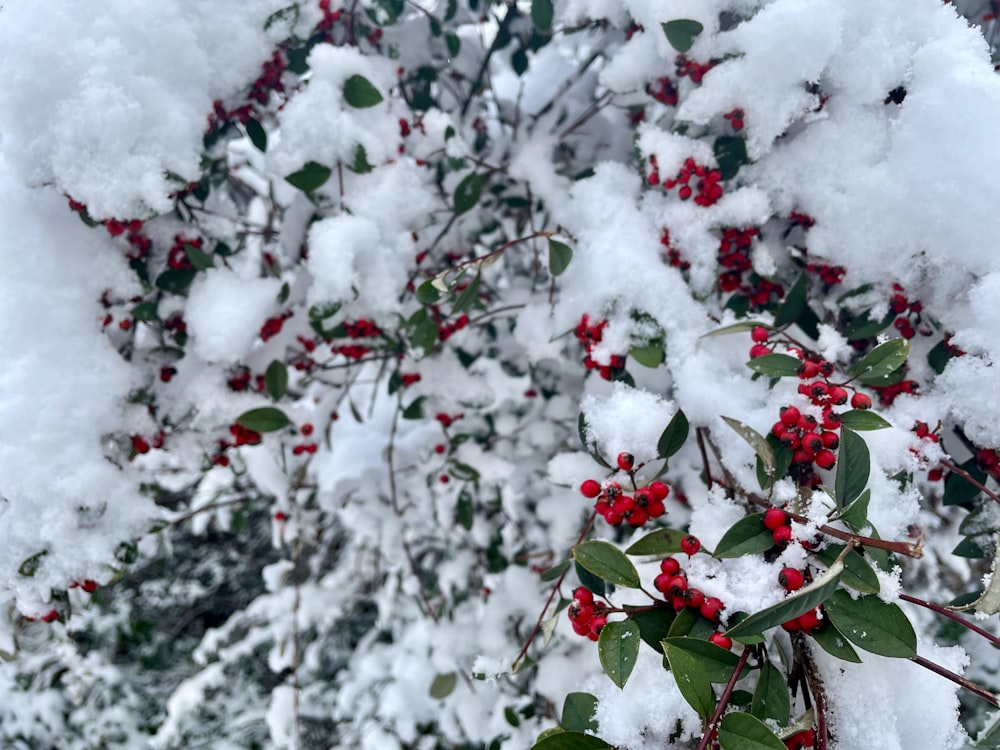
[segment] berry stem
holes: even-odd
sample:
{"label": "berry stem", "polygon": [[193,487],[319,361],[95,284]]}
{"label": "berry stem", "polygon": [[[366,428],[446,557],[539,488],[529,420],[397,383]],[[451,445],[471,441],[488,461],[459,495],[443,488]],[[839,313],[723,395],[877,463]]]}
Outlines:
{"label": "berry stem", "polygon": [[985,638],[991,642],[994,646],[1000,646],[1000,638],[988,632],[962,617],[956,614],[945,606],[923,600],[904,593],[900,593],[898,598],[911,603],[926,608],[950,619],[955,622]]}
{"label": "berry stem", "polygon": [[751,646],[744,646],[738,662],[721,695],[712,717],[700,742],[697,750],[706,750],[718,728],[722,715],[727,707],[736,683],[739,679],[742,672],[749,658],[751,651]]}
{"label": "berry stem", "polygon": [[914,656],[909,660],[949,680],[980,697],[995,707],[1000,708],[1000,699],[995,695],[979,685],[946,669],[943,667],[920,656]]}
{"label": "berry stem", "polygon": [[[540,630],[546,614],[558,590],[569,571],[569,567],[559,577],[555,582],[532,630],[528,637],[512,664],[512,672],[516,672],[528,649]],[[593,524],[596,517],[596,511],[592,511],[584,527],[573,546],[580,544],[588,533]]]}
{"label": "berry stem", "polygon": [[942,459],[938,462],[953,473],[958,475],[977,488],[997,503],[1000,503],[1000,496],[990,490],[983,484],[974,478],[971,474],[961,467],[947,460]]}

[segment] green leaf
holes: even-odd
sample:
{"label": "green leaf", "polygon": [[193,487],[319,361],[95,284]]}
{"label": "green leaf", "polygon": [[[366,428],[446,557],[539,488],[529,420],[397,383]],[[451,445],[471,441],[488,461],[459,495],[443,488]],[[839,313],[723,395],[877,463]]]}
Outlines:
{"label": "green leaf", "polygon": [[462,215],[473,208],[479,200],[481,194],[482,186],[481,179],[479,175],[473,172],[468,175],[459,183],[454,192],[453,203],[454,201],[454,211],[456,216]]}
{"label": "green leaf", "polygon": [[667,635],[671,638],[688,636],[707,640],[715,630],[715,624],[700,615],[697,609],[686,608],[678,612]]}
{"label": "green leaf", "polygon": [[553,21],[554,13],[553,4],[552,0],[532,0],[531,7],[531,17],[535,27],[541,31],[547,31],[551,29]]}
{"label": "green leaf", "polygon": [[904,364],[910,350],[910,343],[906,339],[898,338],[887,341],[876,347],[851,368],[849,372],[865,385],[884,385],[887,378]]}
{"label": "green leaf", "polygon": [[463,312],[471,307],[474,303],[478,301],[478,297],[481,280],[479,272],[474,278],[458,296],[452,306],[452,314],[457,314]]}
{"label": "green leaf", "polygon": [[705,338],[731,334],[748,332],[758,327],[771,328],[771,325],[756,321],[742,321],[702,334],[701,338]]}
{"label": "green leaf", "polygon": [[870,489],[865,489],[858,498],[849,505],[839,514],[839,518],[845,523],[853,529],[857,531],[868,525],[867,514],[871,496]]}
{"label": "green leaf", "polygon": [[746,363],[749,368],[762,374],[774,377],[797,377],[798,371],[801,361],[797,358],[789,355],[778,353],[773,353],[760,356],[750,360]]}
{"label": "green leaf", "polygon": [[775,455],[775,468],[772,476],[768,475],[762,462],[758,458],[756,464],[756,473],[761,489],[769,489],[774,482],[784,477],[788,472],[795,453],[789,448],[783,445],[773,433],[769,431],[765,438]]}
{"label": "green leaf", "polygon": [[828,653],[836,658],[853,663],[862,663],[861,659],[850,643],[831,621],[827,618],[822,626],[810,634],[816,643]]}
{"label": "green leaf", "polygon": [[720,559],[742,557],[746,555],[765,552],[774,546],[773,533],[763,525],[763,514],[758,513],[745,516],[724,533],[722,538],[716,546],[713,556]]}
{"label": "green leaf", "polygon": [[215,264],[210,255],[206,253],[196,246],[187,242],[183,247],[185,253],[196,270],[201,271],[209,268],[213,268]]}
{"label": "green leaf", "polygon": [[688,19],[678,19],[661,24],[668,41],[678,52],[685,53],[692,47],[695,39],[705,29],[699,21]]}
{"label": "green leaf", "polygon": [[285,177],[285,180],[294,187],[308,193],[317,189],[327,182],[332,173],[331,169],[314,161],[310,161],[305,164],[303,168]]}
{"label": "green leaf", "polygon": [[845,591],[841,590],[834,593],[825,604],[824,611],[831,621],[844,636],[860,648],[886,657],[911,658],[916,655],[917,638],[913,628],[903,611],[895,604],[886,603],[873,594],[864,595],[855,600]]}
{"label": "green leaf", "polygon": [[279,400],[286,393],[288,384],[288,373],[286,365],[279,360],[275,359],[268,366],[265,372],[265,385],[268,392],[275,401]]}
{"label": "green leaf", "polygon": [[457,682],[457,678],[455,672],[436,675],[429,688],[429,694],[432,698],[439,699],[444,699],[453,692]]}
{"label": "green leaf", "polygon": [[715,696],[709,679],[697,658],[687,651],[675,646],[666,645],[664,651],[679,690],[686,701],[704,719],[711,715],[715,706]]}
{"label": "green leaf", "polygon": [[725,416],[720,417],[752,447],[763,465],[765,472],[768,476],[773,476],[776,464],[774,452],[771,446],[763,436],[755,430],[739,421]]}
{"label": "green leaf", "polygon": [[787,681],[781,671],[772,665],[770,661],[764,661],[753,697],[750,709],[751,714],[762,721],[773,720],[780,726],[784,727],[789,723],[790,715],[790,704]]}
{"label": "green leaf", "polygon": [[198,272],[193,269],[168,269],[159,275],[154,284],[159,288],[167,292],[180,295],[185,293]]}
{"label": "green leaf", "polygon": [[252,144],[261,152],[267,152],[267,134],[260,122],[253,118],[251,118],[246,121],[245,127]]}
{"label": "green leaf", "polygon": [[657,446],[657,453],[659,458],[669,458],[678,452],[685,442],[689,434],[690,425],[686,416],[679,408],[659,438]]}
{"label": "green leaf", "polygon": [[264,29],[270,29],[272,25],[279,22],[286,23],[293,27],[298,21],[299,17],[299,8],[297,2],[278,10],[269,15],[265,22]]}
{"label": "green leaf", "polygon": [[833,565],[824,573],[807,586],[777,604],[751,615],[727,631],[726,635],[735,639],[740,639],[746,636],[756,636],[771,628],[795,618],[814,608],[828,599],[839,585],[844,566],[841,561]]}
{"label": "green leaf", "polygon": [[410,318],[409,325],[411,329],[408,336],[412,348],[422,350],[425,356],[430,353],[437,342],[439,334],[438,324],[428,315],[426,308],[422,308]]}
{"label": "green leaf", "polygon": [[572,259],[573,255],[572,249],[564,243],[549,238],[549,267],[550,273],[554,276],[559,276],[565,271]]}
{"label": "green leaf", "polygon": [[638,625],[640,632],[640,638],[659,653],[663,653],[662,642],[669,634],[671,627],[676,619],[676,615],[673,609],[667,606],[659,606],[648,609],[633,611],[627,611],[631,620]]}
{"label": "green leaf", "polygon": [[[943,500],[943,504],[947,506],[957,505],[970,508],[973,500],[979,495],[981,490],[960,474],[950,471],[945,481]],[[978,467],[974,456],[959,466],[980,484],[985,484],[987,477]]]}
{"label": "green leaf", "polygon": [[347,166],[349,170],[357,174],[367,174],[375,168],[367,161],[367,153],[363,145],[358,144],[355,149],[353,162]]}
{"label": "green leaf", "polygon": [[544,737],[532,746],[531,750],[599,750],[612,747],[599,738],[579,732],[561,732]]}
{"label": "green leaf", "polygon": [[157,320],[157,303],[152,301],[149,301],[138,304],[131,309],[130,316],[135,320],[148,322]]}
{"label": "green leaf", "polygon": [[521,76],[527,69],[529,65],[529,60],[526,51],[522,48],[518,48],[512,55],[511,60],[512,68],[517,76]]}
{"label": "green leaf", "polygon": [[579,692],[571,692],[566,696],[561,714],[562,718],[560,724],[564,730],[584,732],[597,730],[597,723],[594,717],[598,702],[597,698],[589,693]]}
{"label": "green leaf", "polygon": [[580,565],[579,562],[574,561],[574,569],[581,584],[590,591],[599,596],[604,596],[606,593],[606,585],[604,580],[590,572]]}
{"label": "green leaf", "polygon": [[977,537],[967,537],[958,543],[952,551],[952,554],[961,557],[972,559],[983,559],[991,556],[988,548],[988,544],[981,544],[980,540],[988,543],[989,539],[986,535],[981,535]]}
{"label": "green leaf", "polygon": [[955,355],[945,342],[941,339],[928,353],[927,358],[928,362],[934,371],[938,374],[942,374],[948,363]]}
{"label": "green leaf", "polygon": [[666,638],[662,644],[664,649],[671,648],[683,649],[696,659],[711,683],[726,683],[731,678],[734,668],[738,665],[739,657],[731,651],[700,638],[680,636]]}
{"label": "green leaf", "polygon": [[291,422],[285,413],[273,407],[262,407],[246,411],[238,417],[236,422],[247,429],[257,432],[273,432],[288,426]]}
{"label": "green leaf", "polygon": [[445,36],[445,40],[450,58],[454,58],[458,56],[461,48],[460,38],[454,32],[446,32]]}
{"label": "green leaf", "polygon": [[[467,530],[471,530],[474,522],[474,508],[473,497],[467,488],[463,487],[456,502],[456,519],[460,526]],[[569,565],[567,560],[564,565],[563,571],[568,570]]]}
{"label": "green leaf", "polygon": [[805,308],[808,288],[808,278],[805,273],[801,273],[788,292],[775,314],[774,327],[780,328],[797,321]]}
{"label": "green leaf", "polygon": [[640,642],[640,631],[638,626],[629,620],[608,622],[601,631],[598,642],[598,649],[600,661],[604,671],[608,676],[619,688],[623,688],[637,661]]}
{"label": "green leaf", "polygon": [[[843,558],[844,572],[841,580],[842,584],[863,593],[879,593],[880,585],[878,577],[861,552],[856,549]],[[845,545],[835,544],[829,544],[823,549],[814,553],[817,559],[829,568],[844,550]]]}
{"label": "green leaf", "polygon": [[423,414],[423,408],[422,408],[425,398],[424,396],[420,396],[403,409],[402,414],[403,419],[414,420],[422,418]]}
{"label": "green leaf", "polygon": [[356,108],[368,108],[383,102],[383,96],[373,84],[361,75],[356,74],[349,77],[344,83],[344,97],[348,104]]}
{"label": "green leaf", "polygon": [[559,578],[568,571],[571,565],[571,561],[565,560],[541,572],[539,577],[542,582],[550,582]]}
{"label": "green leaf", "polygon": [[640,588],[641,582],[638,574],[632,563],[619,549],[604,541],[587,541],[573,548],[574,559],[585,569],[604,580],[616,585],[632,588]]}
{"label": "green leaf", "polygon": [[864,439],[850,429],[842,428],[839,447],[835,480],[835,497],[838,508],[845,508],[861,495],[867,484],[870,472],[870,458],[869,451]]}
{"label": "green leaf", "polygon": [[625,553],[629,555],[668,555],[681,551],[680,541],[686,536],[688,532],[666,528],[661,528],[644,536],[626,549]]}
{"label": "green leaf", "polygon": [[861,315],[853,320],[847,326],[844,332],[847,339],[852,342],[869,338],[878,334],[892,323],[895,318],[894,314],[890,312],[887,316],[879,320],[872,320],[870,317],[870,311],[866,311]]}
{"label": "green leaf", "polygon": [[653,342],[641,347],[631,347],[628,354],[639,364],[649,368],[656,368],[665,360],[665,355],[662,342]]}
{"label": "green leaf", "polygon": [[891,424],[879,415],[869,410],[850,410],[841,414],[842,422],[842,426],[858,431],[866,431],[882,429],[891,427]]}
{"label": "green leaf", "polygon": [[746,148],[746,142],[744,138],[736,136],[719,136],[713,144],[713,150],[722,178],[726,180],[733,178],[739,171],[740,167],[750,163]]}
{"label": "green leaf", "polygon": [[433,279],[424,282],[417,288],[416,293],[417,299],[421,304],[428,305],[437,302],[441,295],[440,291],[433,285]]}
{"label": "green leaf", "polygon": [[18,569],[19,575],[26,577],[33,577],[39,568],[43,557],[49,553],[46,549],[22,561]]}
{"label": "green leaf", "polygon": [[748,713],[738,712],[730,712],[723,717],[718,730],[718,738],[722,750],[786,750],[786,746],[762,721]]}

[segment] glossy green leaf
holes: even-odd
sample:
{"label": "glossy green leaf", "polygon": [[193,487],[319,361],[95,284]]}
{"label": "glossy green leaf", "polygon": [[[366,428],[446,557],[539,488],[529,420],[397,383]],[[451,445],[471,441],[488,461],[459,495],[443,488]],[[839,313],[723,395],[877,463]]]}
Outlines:
{"label": "glossy green leaf", "polygon": [[738,663],[739,657],[731,651],[723,648],[703,639],[685,636],[679,637],[667,637],[662,644],[663,648],[676,648],[684,650],[695,657],[711,683],[726,683],[731,677],[734,669]]}
{"label": "glossy green leaf", "polygon": [[844,567],[843,562],[837,562],[810,584],[777,604],[753,614],[729,629],[725,634],[737,640],[743,637],[760,635],[767,630],[797,617],[814,608],[828,599],[839,586]]}
{"label": "glossy green leaf", "polygon": [[903,365],[910,351],[910,343],[906,339],[898,338],[887,341],[876,347],[851,368],[849,372],[862,383],[868,385],[884,385],[886,378]]}
{"label": "glossy green leaf", "polygon": [[633,358],[637,363],[645,367],[651,368],[655,368],[664,362],[665,354],[662,342],[655,341],[640,347],[631,347],[629,350],[629,356]]}
{"label": "glossy green leaf", "polygon": [[459,295],[455,300],[452,307],[452,315],[466,311],[478,301],[479,290],[481,283],[481,278],[478,272],[473,279]]}
{"label": "glossy green leaf", "polygon": [[196,270],[200,271],[215,267],[214,261],[211,256],[203,251],[197,246],[188,243],[183,245],[184,252]]}
{"label": "glossy green leaf", "polygon": [[450,58],[454,58],[458,56],[461,48],[461,42],[459,37],[453,32],[447,32],[445,35],[445,40]]}
{"label": "glossy green leaf", "polygon": [[842,426],[858,431],[866,431],[877,430],[891,427],[891,424],[881,416],[869,410],[850,410],[841,414]]}
{"label": "glossy green leaf", "polygon": [[158,306],[156,302],[150,301],[140,303],[133,307],[130,312],[130,316],[133,320],[149,322],[157,319],[157,312]]}
{"label": "glossy green leaf", "polygon": [[[862,593],[879,593],[880,585],[877,575],[862,553],[855,549],[843,558],[844,570],[840,583]],[[828,567],[832,565],[843,551],[846,545],[830,544],[823,549],[814,553],[815,557],[822,563]]]}
{"label": "glossy green leaf", "polygon": [[864,595],[855,600],[844,589],[834,593],[824,605],[825,614],[845,637],[860,648],[886,657],[910,658],[916,655],[917,638],[912,625],[898,605],[884,602],[874,594]]}
{"label": "glossy green leaf", "polygon": [[356,108],[368,108],[383,102],[383,96],[374,85],[363,76],[355,74],[346,79],[344,86],[344,97],[348,104]]}
{"label": "glossy green leaf", "polygon": [[789,290],[775,314],[774,327],[780,328],[797,321],[806,306],[808,287],[808,276],[803,271]]}
{"label": "glossy green leaf", "polygon": [[797,372],[801,362],[798,358],[789,355],[778,353],[772,353],[751,359],[746,363],[749,368],[759,373],[773,377],[797,377]]}
{"label": "glossy green leaf", "polygon": [[559,732],[545,737],[532,746],[531,750],[599,750],[612,747],[599,738],[579,732]]}
{"label": "glossy green leaf", "polygon": [[532,0],[531,7],[531,17],[535,27],[541,31],[547,31],[551,29],[553,21],[554,13],[553,4],[552,0]]}
{"label": "glossy green leaf", "polygon": [[180,295],[184,295],[197,274],[196,269],[168,269],[162,273],[156,278],[155,285],[159,288],[167,292]]}
{"label": "glossy green leaf", "polygon": [[422,304],[427,305],[435,303],[440,299],[441,293],[434,285],[433,279],[424,282],[417,287],[416,294],[418,301]]}
{"label": "glossy green leaf", "polygon": [[689,434],[690,427],[687,417],[679,408],[666,427],[658,440],[657,449],[658,457],[666,459],[677,453],[684,444]]}
{"label": "glossy green leaf", "polygon": [[861,663],[862,660],[850,643],[831,621],[827,618],[819,629],[812,632],[811,636],[820,647],[834,657],[852,663]]}
{"label": "glossy green leaf", "polygon": [[249,118],[245,125],[248,136],[252,143],[260,152],[267,152],[267,134],[260,122],[253,118]]}
{"label": "glossy green leaf", "polygon": [[655,650],[662,654],[662,640],[667,637],[676,618],[674,610],[668,606],[661,606],[648,609],[629,612],[629,618],[639,626],[641,639]]}
{"label": "glossy green leaf", "polygon": [[481,179],[479,175],[473,172],[466,176],[458,185],[455,189],[453,198],[455,215],[458,216],[470,211],[478,202],[481,194],[482,186]]}
{"label": "glossy green leaf", "polygon": [[857,531],[868,525],[867,514],[871,496],[870,490],[866,488],[856,500],[855,500],[839,514],[839,518],[845,523],[853,529]]}
{"label": "glossy green leaf", "polygon": [[705,29],[699,21],[688,19],[678,19],[663,23],[662,27],[668,41],[678,52],[685,53],[692,47],[695,39]]}
{"label": "glossy green leaf", "polygon": [[310,192],[316,190],[328,181],[332,173],[331,169],[314,161],[309,161],[299,170],[285,177],[286,181],[293,186],[304,192]]}
{"label": "glossy green leaf", "polygon": [[582,566],[578,562],[574,561],[574,569],[578,579],[582,585],[593,593],[598,596],[604,596],[606,593],[606,585],[604,580],[587,570]]}
{"label": "glossy green leaf", "polygon": [[436,675],[429,688],[429,694],[432,698],[439,699],[443,699],[452,693],[457,683],[456,673],[453,672],[449,673]]}
{"label": "glossy green leaf", "polygon": [[774,546],[773,533],[763,525],[763,514],[757,513],[746,516],[727,530],[715,548],[714,557],[719,558],[734,558],[763,552]]}
{"label": "glossy green leaf", "polygon": [[559,276],[564,272],[572,260],[573,254],[572,248],[564,243],[549,238],[549,249],[548,264],[550,273],[554,276]]}
{"label": "glossy green leaf", "polygon": [[641,583],[638,573],[629,559],[617,548],[607,542],[594,540],[585,542],[573,548],[573,555],[576,562],[585,569],[602,579],[616,585],[632,588],[639,588]]}
{"label": "glossy green leaf", "polygon": [[692,638],[707,640],[715,631],[715,624],[700,615],[698,611],[692,608],[683,608],[676,616],[666,637],[672,638],[688,636]]}
{"label": "glossy green leaf", "polygon": [[732,334],[749,332],[758,327],[762,327],[770,329],[771,325],[756,321],[742,321],[702,334],[701,338],[705,338]]}
{"label": "glossy green leaf", "polygon": [[288,426],[291,422],[285,413],[273,407],[262,407],[246,411],[238,417],[236,422],[247,429],[257,432],[273,432]]}
{"label": "glossy green leaf", "polygon": [[751,446],[763,465],[765,472],[768,476],[773,476],[776,464],[774,452],[771,446],[763,436],[751,427],[737,420],[724,416],[720,417]]}
{"label": "glossy green leaf", "polygon": [[667,555],[676,553],[681,551],[680,541],[686,536],[688,532],[666,528],[661,528],[642,537],[624,551],[629,555]]}
{"label": "glossy green leaf", "polygon": [[[943,504],[947,506],[956,506],[971,507],[972,502],[980,493],[980,489],[959,473],[949,472],[945,480]],[[972,457],[959,466],[980,484],[985,484],[987,477],[979,468],[975,457]]]}
{"label": "glossy green leaf", "polygon": [[565,560],[541,572],[540,576],[540,580],[544,582],[550,582],[557,579],[569,570],[571,563],[569,560]]}
{"label": "glossy green leaf", "polygon": [[286,365],[279,360],[275,359],[268,366],[265,372],[265,385],[268,392],[274,400],[278,400],[282,398],[287,391],[288,381],[288,373]]}
{"label": "glossy green leaf", "polygon": [[[736,176],[742,166],[750,163],[746,148],[746,142],[743,137],[726,135],[717,137],[713,144],[713,151],[723,180],[728,180]],[[734,297],[730,299],[747,299],[744,297]]]}
{"label": "glossy green leaf", "polygon": [[858,434],[847,428],[842,428],[838,453],[835,481],[835,497],[838,508],[843,508],[849,505],[861,495],[867,484],[870,472],[870,454],[866,443]]}
{"label": "glossy green leaf", "polygon": [[722,750],[787,750],[785,745],[761,720],[750,714],[741,712],[730,712],[723,717],[718,730],[718,738]]}
{"label": "glossy green leaf", "polygon": [[594,717],[598,702],[597,698],[589,693],[579,692],[570,692],[565,698],[561,715],[561,725],[564,730],[584,732],[597,730],[597,723]]}
{"label": "glossy green leaf", "polygon": [[750,709],[751,714],[762,721],[772,720],[783,727],[789,723],[790,715],[790,706],[788,682],[783,673],[769,661],[765,661],[762,667],[754,693]]}
{"label": "glossy green leaf", "polygon": [[640,633],[639,626],[629,620],[608,622],[601,631],[598,642],[598,653],[603,670],[608,676],[619,688],[623,688],[637,661],[640,643]]}
{"label": "glossy green leaf", "polygon": [[881,319],[873,320],[870,317],[870,311],[866,311],[849,323],[845,329],[845,336],[850,342],[866,339],[875,336],[891,324],[896,316],[891,312]]}
{"label": "glossy green leaf", "polygon": [[678,688],[685,700],[703,719],[711,715],[715,706],[715,696],[709,679],[697,658],[689,652],[683,649],[666,645],[664,651]]}

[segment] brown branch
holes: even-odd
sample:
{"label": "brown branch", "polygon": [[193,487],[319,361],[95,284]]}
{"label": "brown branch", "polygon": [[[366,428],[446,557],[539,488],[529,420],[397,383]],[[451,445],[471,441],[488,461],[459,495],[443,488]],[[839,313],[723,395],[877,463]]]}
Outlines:
{"label": "brown branch", "polygon": [[711,489],[713,485],[713,481],[710,469],[710,466],[705,446],[704,436],[702,427],[698,427],[696,430],[696,437],[701,456],[703,463],[707,489]]}
{"label": "brown branch", "polygon": [[917,598],[904,593],[900,593],[899,598],[905,601],[924,607],[941,615],[984,637],[994,645],[1000,647],[1000,638],[990,633],[971,622],[951,611],[947,607]]}
{"label": "brown branch", "polygon": [[716,732],[723,713],[728,704],[735,686],[748,660],[751,650],[751,646],[744,646],[743,651],[735,668],[722,693],[712,717],[698,746],[698,750],[706,750],[710,743],[713,736]]}
{"label": "brown branch", "polygon": [[805,637],[801,634],[792,634],[799,637],[797,645],[800,649],[800,654],[804,668],[804,673],[808,687],[813,699],[815,721],[816,719],[816,750],[827,750],[828,729],[826,719],[826,700],[825,691],[817,671],[815,662],[808,647],[805,646]]}
{"label": "brown branch", "polygon": [[914,656],[909,660],[951,681],[985,700],[995,707],[1000,708],[1000,700],[995,694],[991,693],[981,686],[944,668],[937,664],[919,656]]}
{"label": "brown branch", "polygon": [[983,484],[977,480],[967,471],[961,467],[947,460],[940,460],[939,463],[943,466],[947,468],[953,473],[958,475],[977,488],[997,503],[1000,503],[1000,496],[990,490]]}

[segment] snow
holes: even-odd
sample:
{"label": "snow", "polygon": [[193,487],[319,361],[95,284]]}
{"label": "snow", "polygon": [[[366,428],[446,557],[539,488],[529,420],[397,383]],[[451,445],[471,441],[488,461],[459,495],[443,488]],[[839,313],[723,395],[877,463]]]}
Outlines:
{"label": "snow", "polygon": [[240,359],[259,335],[264,322],[279,310],[277,301],[282,283],[278,279],[244,278],[226,269],[208,269],[194,281],[189,292],[186,317],[193,339],[194,351],[206,362],[228,362]]}

